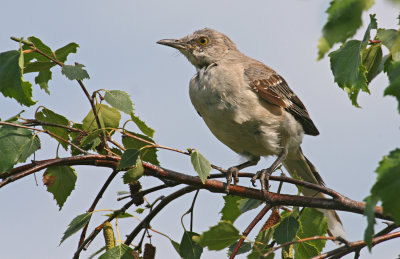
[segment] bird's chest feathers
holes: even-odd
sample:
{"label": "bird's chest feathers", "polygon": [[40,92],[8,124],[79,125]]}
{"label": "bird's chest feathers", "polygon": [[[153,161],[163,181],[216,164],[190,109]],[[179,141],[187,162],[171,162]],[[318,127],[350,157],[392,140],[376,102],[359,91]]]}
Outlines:
{"label": "bird's chest feathers", "polygon": [[230,118],[235,115],[239,105],[238,101],[239,89],[235,84],[241,81],[236,78],[232,78],[232,76],[228,76],[216,65],[210,65],[210,66],[202,69],[191,79],[189,92],[192,103],[201,116],[209,118],[224,116],[228,116]]}

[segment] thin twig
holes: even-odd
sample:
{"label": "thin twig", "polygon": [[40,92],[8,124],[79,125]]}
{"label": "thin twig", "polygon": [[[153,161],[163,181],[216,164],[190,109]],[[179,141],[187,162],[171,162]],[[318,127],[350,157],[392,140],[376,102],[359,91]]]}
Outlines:
{"label": "thin twig", "polygon": [[[119,172],[118,170],[114,170],[107,179],[103,185],[99,192],[95,198],[87,212],[93,212],[99,201],[102,197],[104,193],[112,181],[118,173]],[[78,248],[84,242],[86,233],[90,222],[90,218],[89,220],[83,229],[81,233],[80,239],[78,244]]]}
{"label": "thin twig", "polygon": [[86,132],[83,130],[79,129],[68,126],[62,125],[59,124],[46,122],[35,119],[24,119],[23,125],[28,126],[39,126],[37,125],[44,126],[48,126],[61,128],[65,129],[70,132]]}
{"label": "thin twig", "polygon": [[239,250],[245,239],[255,226],[265,215],[272,207],[271,205],[267,204],[257,215],[245,230],[242,234],[242,236],[241,238],[236,245],[230,257],[230,259],[236,258],[235,257],[236,255]]}
{"label": "thin twig", "polygon": [[126,245],[130,245],[130,244],[140,231],[148,225],[153,218],[167,205],[172,201],[187,193],[189,193],[197,189],[196,187],[191,186],[187,186],[163,198],[157,206],[139,223],[136,227],[127,237],[125,243]]}

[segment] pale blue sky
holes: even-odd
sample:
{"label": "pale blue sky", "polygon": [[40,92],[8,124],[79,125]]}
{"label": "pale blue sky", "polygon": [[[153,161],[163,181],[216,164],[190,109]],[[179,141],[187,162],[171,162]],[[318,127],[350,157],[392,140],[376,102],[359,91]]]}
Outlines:
{"label": "pale blue sky", "polygon": [[[9,39],[10,36],[36,36],[55,49],[73,41],[79,44],[78,54],[69,56],[68,64],[76,61],[85,65],[91,77],[85,84],[91,92],[97,89],[118,89],[126,91],[132,96],[137,114],[156,130],[155,139],[160,144],[181,149],[195,147],[214,164],[225,167],[237,164],[239,157],[216,140],[191,106],[188,94],[188,83],[195,71],[183,56],[171,49],[155,44],[158,39],[180,37],[205,27],[214,28],[230,36],[242,52],[269,65],[282,75],[306,105],[321,134],[317,137],[305,137],[302,150],[316,166],[328,186],[353,199],[361,200],[367,196],[375,178],[374,170],[382,156],[399,146],[399,115],[396,110],[397,104],[393,97],[382,97],[383,89],[389,84],[382,74],[372,82],[371,95],[361,93],[359,99],[362,109],[354,108],[343,91],[334,84],[327,59],[317,62],[317,45],[321,29],[326,19],[325,11],[330,1],[309,0],[232,2],[227,0],[217,1],[186,1],[182,0],[160,1],[97,1],[3,0],[0,4],[1,13],[0,20],[0,52],[17,48],[17,44]],[[0,189],[0,202],[2,209],[0,244],[3,258],[13,259],[32,258],[71,258],[77,246],[78,235],[71,237],[58,247],[59,240],[71,219],[88,208],[110,171],[86,167],[77,167],[78,179],[76,189],[68,199],[62,211],[58,211],[56,204],[41,182],[42,172],[37,173],[38,187],[32,175]],[[56,67],[50,86],[51,96],[47,95],[34,86],[34,99],[43,105],[77,122],[81,121],[89,110],[89,105],[77,84],[62,77]],[[180,217],[189,208],[193,193],[170,204],[164,213],[159,214],[152,223],[153,228],[169,235],[179,242],[183,230],[180,224]],[[223,203],[222,195],[201,191],[196,208],[194,231],[203,232],[218,221]],[[379,27],[393,28],[397,22],[398,7],[381,0],[367,13],[377,13]],[[190,174],[194,174],[188,157],[160,150],[159,159],[164,167]],[[364,217],[340,212],[350,241],[362,239],[366,221]],[[116,178],[97,208],[102,209],[118,209],[124,202],[116,202],[116,191],[128,189]],[[394,241],[373,248],[373,256],[363,249],[362,258],[395,258],[400,252]],[[152,240],[157,249],[157,258],[178,258],[166,237],[154,234]],[[6,118],[24,109],[13,100],[0,96],[0,118]],[[54,157],[56,145],[43,136],[43,148],[37,154],[38,159]],[[235,225],[242,231],[253,218],[256,210],[240,217]],[[122,235],[131,231],[136,222],[133,218],[119,221]],[[102,246],[103,241],[100,236],[80,258],[85,258]],[[225,251],[204,253],[204,258],[223,258]],[[102,213],[97,213],[92,221],[91,229],[103,221]],[[158,180],[147,177],[143,180],[147,187],[159,184]],[[22,116],[32,117],[34,106]],[[259,168],[266,167],[270,161],[261,160]],[[250,181],[242,180],[240,184],[251,187]]]}

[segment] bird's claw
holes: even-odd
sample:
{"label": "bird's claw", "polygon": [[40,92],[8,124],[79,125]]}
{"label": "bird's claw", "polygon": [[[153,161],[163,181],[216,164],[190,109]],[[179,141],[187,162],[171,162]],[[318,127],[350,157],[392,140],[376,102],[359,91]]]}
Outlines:
{"label": "bird's claw", "polygon": [[269,189],[269,178],[272,173],[271,167],[267,169],[264,169],[259,171],[252,177],[251,181],[254,187],[257,185],[255,183],[257,179],[260,179],[261,185],[261,190],[265,192],[267,192]]}
{"label": "bird's claw", "polygon": [[228,168],[226,175],[227,183],[225,190],[228,194],[229,192],[229,188],[233,178],[234,185],[238,185],[237,184],[239,180],[238,173],[239,172],[238,168],[233,166],[233,167]]}

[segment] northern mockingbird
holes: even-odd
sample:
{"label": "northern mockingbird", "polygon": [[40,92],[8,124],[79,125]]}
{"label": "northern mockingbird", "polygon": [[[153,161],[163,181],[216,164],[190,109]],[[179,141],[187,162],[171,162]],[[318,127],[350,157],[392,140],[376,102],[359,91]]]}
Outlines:
{"label": "northern mockingbird", "polygon": [[[238,180],[237,175],[238,170],[257,164],[261,156],[278,156],[269,168],[259,171],[252,179],[253,184],[259,178],[264,192],[268,187],[268,176],[282,163],[291,175],[296,174],[306,181],[317,184],[324,185],[323,180],[309,160],[304,156],[300,147],[304,134],[315,136],[319,134],[304,105],[282,77],[266,65],[245,55],[239,51],[233,41],[223,34],[212,29],[206,28],[179,39],[164,39],[156,43],[176,48],[195,66],[197,72],[190,81],[189,92],[192,103],[211,131],[220,141],[237,153],[248,158],[248,162],[229,168],[227,174],[228,188],[233,176],[235,184]],[[341,221],[335,211],[321,210],[328,219],[329,229],[332,235],[345,238]],[[303,187],[302,193],[307,196],[324,197],[324,194]]]}

